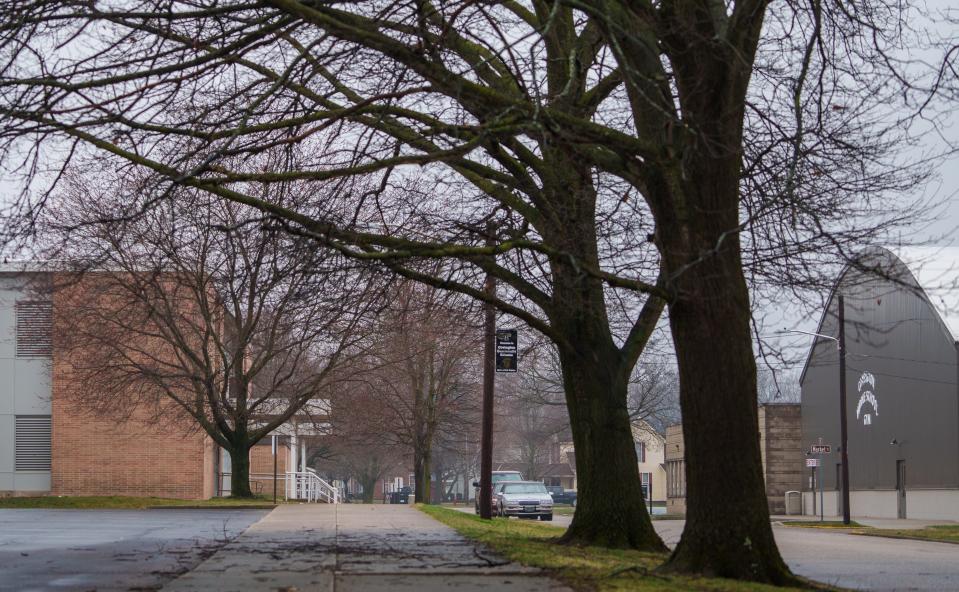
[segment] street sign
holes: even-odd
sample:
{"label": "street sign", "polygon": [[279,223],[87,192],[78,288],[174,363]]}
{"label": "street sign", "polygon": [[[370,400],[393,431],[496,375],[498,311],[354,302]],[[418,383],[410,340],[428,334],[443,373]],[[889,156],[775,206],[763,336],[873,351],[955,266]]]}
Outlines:
{"label": "street sign", "polygon": [[497,329],[495,333],[496,347],[495,355],[496,359],[495,372],[517,372],[517,366],[518,351],[517,344],[517,330],[513,329]]}
{"label": "street sign", "polygon": [[816,458],[806,458],[806,466],[812,468],[818,467],[820,464],[820,459]]}
{"label": "street sign", "polygon": [[825,444],[812,444],[810,450],[811,454],[829,454],[831,451],[831,445]]}

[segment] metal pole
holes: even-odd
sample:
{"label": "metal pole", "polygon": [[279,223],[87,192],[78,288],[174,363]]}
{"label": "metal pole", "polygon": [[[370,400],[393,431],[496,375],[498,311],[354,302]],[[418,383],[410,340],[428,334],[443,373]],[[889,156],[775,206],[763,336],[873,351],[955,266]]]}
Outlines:
{"label": "metal pole", "polygon": [[273,467],[273,503],[276,504],[277,502],[277,455],[278,449],[277,442],[277,436],[273,434],[272,439]]}
{"label": "metal pole", "polygon": [[816,467],[816,475],[819,486],[820,492],[820,516],[821,522],[824,521],[824,486],[822,476],[823,466],[821,461],[823,456],[819,456],[820,463],[818,467]]}
{"label": "metal pole", "polygon": [[[487,302],[484,306],[484,331],[483,396],[482,419],[480,488],[479,496],[480,516],[484,519],[492,519],[492,448],[493,426],[493,408],[495,372],[494,344],[495,334],[495,312],[491,303]],[[484,293],[490,298],[495,297],[496,286],[494,276],[487,274],[484,286]],[[486,244],[490,246],[494,245],[492,227],[488,225],[487,230]]]}
{"label": "metal pole", "polygon": [[653,511],[652,490],[653,492],[653,473],[650,471],[648,479],[648,496],[649,514],[651,518]]}
{"label": "metal pole", "polygon": [[813,517],[818,513],[815,492],[818,481],[816,471],[816,467],[811,467],[811,479],[810,484],[812,492],[812,503]]}
{"label": "metal pole", "polygon": [[841,449],[842,495],[843,515],[843,524],[850,525],[849,488],[849,474],[847,445],[848,441],[847,432],[846,372],[845,314],[844,298],[841,292],[838,296],[839,348],[840,407]]}

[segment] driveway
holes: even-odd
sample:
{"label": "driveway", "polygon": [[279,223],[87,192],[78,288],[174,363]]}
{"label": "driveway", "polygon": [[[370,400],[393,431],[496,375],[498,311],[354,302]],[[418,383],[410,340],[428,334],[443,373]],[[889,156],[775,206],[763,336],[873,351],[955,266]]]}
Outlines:
{"label": "driveway", "polygon": [[72,510],[0,509],[0,590],[33,591],[88,590],[153,590],[192,568],[266,514],[264,510],[188,509],[126,510]]}

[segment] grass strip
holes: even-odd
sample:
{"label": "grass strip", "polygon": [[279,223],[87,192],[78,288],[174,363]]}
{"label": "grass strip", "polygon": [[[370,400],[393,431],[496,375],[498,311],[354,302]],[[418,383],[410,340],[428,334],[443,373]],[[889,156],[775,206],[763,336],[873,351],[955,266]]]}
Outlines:
{"label": "grass strip", "polygon": [[[654,571],[667,559],[667,554],[586,546],[560,546],[555,542],[563,532],[563,528],[532,521],[497,518],[489,521],[482,520],[477,516],[437,506],[417,505],[418,509],[437,520],[453,528],[464,536],[483,544],[501,556],[526,566],[544,569],[552,576],[578,591],[587,592],[630,591],[656,592],[679,591],[740,592],[764,592],[797,590],[726,579],[661,575]],[[825,591],[832,588],[817,588]]]}
{"label": "grass strip", "polygon": [[0,508],[69,509],[137,509],[160,508],[209,508],[242,509],[248,508],[267,509],[275,507],[271,498],[260,497],[250,498],[214,498],[207,500],[191,500],[148,497],[112,496],[40,496],[36,497],[0,497]]}
{"label": "grass strip", "polygon": [[959,544],[959,525],[951,524],[953,525],[934,525],[919,529],[885,529],[873,528],[856,534],[893,538],[920,540]]}
{"label": "grass strip", "polygon": [[817,521],[796,520],[792,521],[781,521],[782,526],[795,527],[811,528],[834,529],[869,529],[870,527],[851,520],[849,524],[846,524],[841,521]]}

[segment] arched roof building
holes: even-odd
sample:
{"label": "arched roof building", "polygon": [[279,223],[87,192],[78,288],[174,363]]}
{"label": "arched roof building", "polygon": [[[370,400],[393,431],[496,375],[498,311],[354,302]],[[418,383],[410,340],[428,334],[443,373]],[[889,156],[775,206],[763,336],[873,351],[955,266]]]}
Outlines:
{"label": "arched roof building", "polygon": [[[959,519],[959,248],[924,248],[890,249],[873,248],[842,271],[822,316],[817,333],[838,337],[838,294],[845,296],[846,371],[850,508],[852,516]],[[819,442],[832,445],[832,452],[821,459],[826,514],[839,515],[839,461],[840,424],[838,347],[834,340],[817,337],[812,345],[801,377],[802,397],[802,429],[804,450]],[[810,480],[804,478],[806,511],[811,512]]]}

